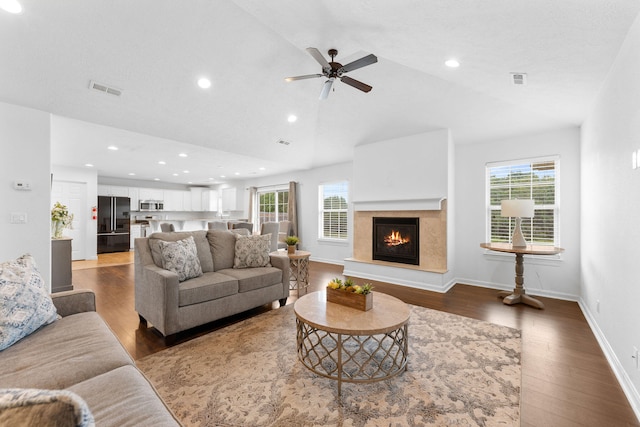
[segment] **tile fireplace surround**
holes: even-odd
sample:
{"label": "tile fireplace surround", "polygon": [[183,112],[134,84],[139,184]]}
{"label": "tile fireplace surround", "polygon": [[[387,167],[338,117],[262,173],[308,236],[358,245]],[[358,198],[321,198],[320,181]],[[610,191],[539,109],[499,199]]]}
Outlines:
{"label": "tile fireplace surround", "polygon": [[[447,207],[446,200],[442,200],[440,210],[412,210],[358,211],[354,212],[354,236],[353,261],[370,264],[437,273],[445,273],[447,269]],[[420,221],[420,234],[419,265],[414,265],[373,260],[372,247],[373,243],[372,230],[374,217],[396,218],[407,217],[418,217]]]}

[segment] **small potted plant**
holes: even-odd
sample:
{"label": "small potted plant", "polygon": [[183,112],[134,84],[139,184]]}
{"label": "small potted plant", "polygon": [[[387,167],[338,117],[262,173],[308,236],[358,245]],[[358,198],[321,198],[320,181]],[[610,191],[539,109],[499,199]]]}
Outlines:
{"label": "small potted plant", "polygon": [[74,216],[69,211],[66,205],[62,205],[60,202],[56,202],[53,207],[51,211],[51,220],[52,236],[54,239],[58,239],[62,238],[62,233],[65,228],[71,228]]}
{"label": "small potted plant", "polygon": [[288,254],[294,254],[296,250],[296,246],[299,242],[299,238],[296,236],[287,236],[284,241],[287,245],[288,250]]}
{"label": "small potted plant", "polygon": [[356,285],[354,281],[350,278],[345,279],[344,281],[338,278],[335,278],[328,283],[326,293],[327,301],[347,306],[365,311],[370,310],[373,306],[373,296],[372,292],[373,286],[369,283],[365,283],[362,285]]}

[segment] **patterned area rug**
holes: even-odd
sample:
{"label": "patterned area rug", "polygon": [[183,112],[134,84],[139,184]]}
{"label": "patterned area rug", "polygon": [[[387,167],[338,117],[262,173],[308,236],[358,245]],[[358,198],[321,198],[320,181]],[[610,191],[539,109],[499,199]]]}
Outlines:
{"label": "patterned area rug", "polygon": [[485,322],[411,305],[409,329],[409,357],[408,370],[390,379],[368,384],[342,383],[342,398],[337,397],[337,382],[314,374],[297,360],[295,315],[291,304],[233,325],[141,359],[137,364],[156,387],[165,401],[185,426],[497,426],[517,426],[520,418],[521,346],[520,331]]}

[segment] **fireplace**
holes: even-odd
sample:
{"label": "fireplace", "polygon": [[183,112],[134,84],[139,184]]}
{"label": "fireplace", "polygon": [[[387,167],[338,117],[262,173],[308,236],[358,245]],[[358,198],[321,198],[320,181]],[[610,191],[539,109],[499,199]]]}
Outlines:
{"label": "fireplace", "polygon": [[376,260],[401,263],[406,264],[419,265],[419,218],[373,217],[373,236],[372,240],[373,244],[373,260]]}

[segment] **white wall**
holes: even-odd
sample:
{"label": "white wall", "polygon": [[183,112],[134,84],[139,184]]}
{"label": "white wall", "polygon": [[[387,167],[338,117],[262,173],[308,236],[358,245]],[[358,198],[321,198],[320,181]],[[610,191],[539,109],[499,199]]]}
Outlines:
{"label": "white wall", "polygon": [[489,162],[555,155],[560,155],[560,173],[559,177],[561,204],[559,231],[561,247],[566,248],[559,261],[543,258],[535,260],[525,256],[524,281],[525,287],[530,294],[575,300],[579,298],[580,232],[579,224],[580,206],[580,159],[579,142],[580,132],[577,127],[553,132],[525,136],[487,143],[455,146],[455,192],[456,212],[455,219],[456,241],[456,278],[458,282],[511,290],[514,286],[515,259],[513,255],[487,255],[478,245],[486,240],[486,173],[485,164]]}
{"label": "white wall", "polygon": [[582,126],[582,192],[581,197],[582,251],[581,282],[582,306],[592,324],[636,412],[640,418],[640,372],[637,368],[637,359],[631,358],[633,346],[640,349],[640,282],[638,271],[640,256],[640,169],[632,170],[632,152],[640,148],[640,84],[637,77],[640,73],[640,16],[632,27],[588,118]]}
{"label": "white wall", "polygon": [[[0,246],[0,261],[13,259],[27,252],[32,254],[45,281],[50,288],[50,255],[51,251],[50,230],[50,189],[51,185],[50,166],[50,114],[0,102],[0,201],[0,235],[2,239]],[[27,224],[10,224],[11,212],[27,213]],[[17,180],[23,180],[31,185],[32,191],[15,191],[12,183]]]}
{"label": "white wall", "polygon": [[386,201],[444,198],[448,197],[448,173],[449,169],[448,158],[450,142],[449,130],[440,130],[358,146],[354,149],[353,186],[354,201]]}
{"label": "white wall", "polygon": [[87,192],[86,197],[87,204],[85,208],[86,210],[86,222],[81,226],[85,227],[85,233],[86,237],[85,244],[85,253],[86,259],[93,260],[97,259],[97,226],[96,221],[91,219],[91,208],[97,205],[97,171],[92,169],[87,169],[75,168],[52,165],[52,170],[54,182],[60,181],[80,183],[87,183],[86,188]]}
{"label": "white wall", "polygon": [[[343,265],[344,259],[352,256],[352,243],[351,238],[346,242],[334,242],[322,241],[318,239],[319,215],[318,205],[319,201],[318,186],[325,183],[347,180],[351,183],[353,166],[351,162],[309,170],[245,181],[246,187],[253,186],[257,187],[286,184],[290,181],[296,181],[298,185],[298,235],[301,240],[300,249],[311,252],[311,259],[318,261]],[[353,234],[353,223],[349,222],[349,237]],[[348,218],[352,219],[353,215],[350,210]],[[353,197],[351,187],[349,197]]]}

